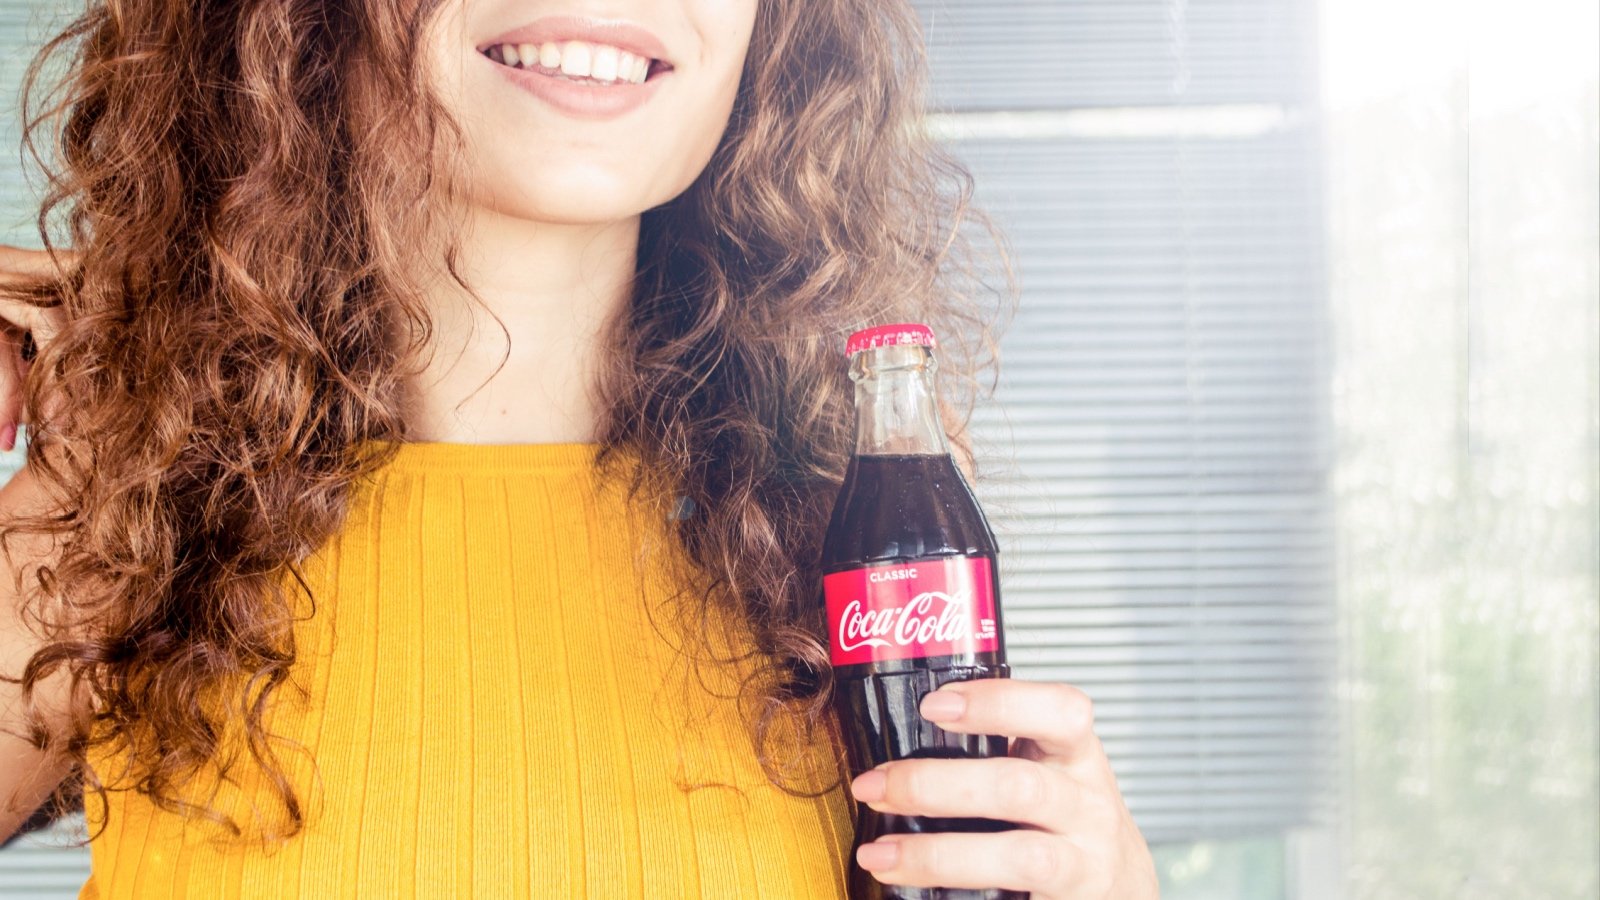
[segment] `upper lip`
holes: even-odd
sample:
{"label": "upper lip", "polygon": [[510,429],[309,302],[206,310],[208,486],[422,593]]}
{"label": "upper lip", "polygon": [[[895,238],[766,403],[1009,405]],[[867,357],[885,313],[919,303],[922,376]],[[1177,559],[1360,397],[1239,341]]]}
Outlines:
{"label": "upper lip", "polygon": [[495,44],[539,44],[572,40],[610,45],[626,51],[671,65],[666,48],[654,34],[639,26],[627,22],[570,16],[547,16],[505,32],[481,44],[477,50],[482,53]]}

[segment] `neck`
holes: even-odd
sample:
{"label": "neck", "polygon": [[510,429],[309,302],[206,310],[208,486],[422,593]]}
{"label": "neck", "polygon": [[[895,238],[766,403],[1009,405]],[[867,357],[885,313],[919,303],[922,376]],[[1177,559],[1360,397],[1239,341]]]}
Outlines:
{"label": "neck", "polygon": [[636,263],[639,217],[598,224],[545,223],[513,218],[492,210],[475,208],[462,234],[458,270],[482,302],[474,302],[448,274],[430,279],[427,300],[434,327],[431,358],[409,391],[407,416],[411,439],[460,443],[551,443],[594,441],[599,414],[592,389],[600,354],[601,327],[627,306]]}

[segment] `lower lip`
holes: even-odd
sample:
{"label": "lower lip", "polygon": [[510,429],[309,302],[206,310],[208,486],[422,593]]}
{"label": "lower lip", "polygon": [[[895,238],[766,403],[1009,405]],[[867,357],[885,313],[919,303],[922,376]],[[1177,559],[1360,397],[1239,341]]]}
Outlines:
{"label": "lower lip", "polygon": [[607,85],[582,83],[544,74],[538,71],[508,66],[480,54],[482,58],[518,87],[528,91],[564,113],[578,118],[603,119],[618,117],[640,106],[654,94],[663,78],[671,74],[670,70],[656,73],[642,83],[622,83]]}

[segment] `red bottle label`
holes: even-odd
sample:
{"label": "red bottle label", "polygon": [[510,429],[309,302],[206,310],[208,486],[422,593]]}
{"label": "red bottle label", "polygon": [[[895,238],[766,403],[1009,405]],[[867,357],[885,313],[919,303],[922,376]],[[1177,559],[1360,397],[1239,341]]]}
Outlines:
{"label": "red bottle label", "polygon": [[920,658],[996,651],[999,645],[990,559],[983,557],[940,557],[904,564],[853,569],[824,576],[824,589],[830,629],[831,663],[836,666],[909,658]]}

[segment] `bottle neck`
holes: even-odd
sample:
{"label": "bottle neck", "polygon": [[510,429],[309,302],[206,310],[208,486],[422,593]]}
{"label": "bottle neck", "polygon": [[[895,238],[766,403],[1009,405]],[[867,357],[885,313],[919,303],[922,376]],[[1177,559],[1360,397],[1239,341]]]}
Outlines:
{"label": "bottle neck", "polygon": [[899,345],[859,351],[851,362],[850,375],[856,386],[857,432],[856,451],[857,455],[939,455],[949,453],[949,446],[939,415],[933,379],[935,363],[930,351],[923,347]]}

